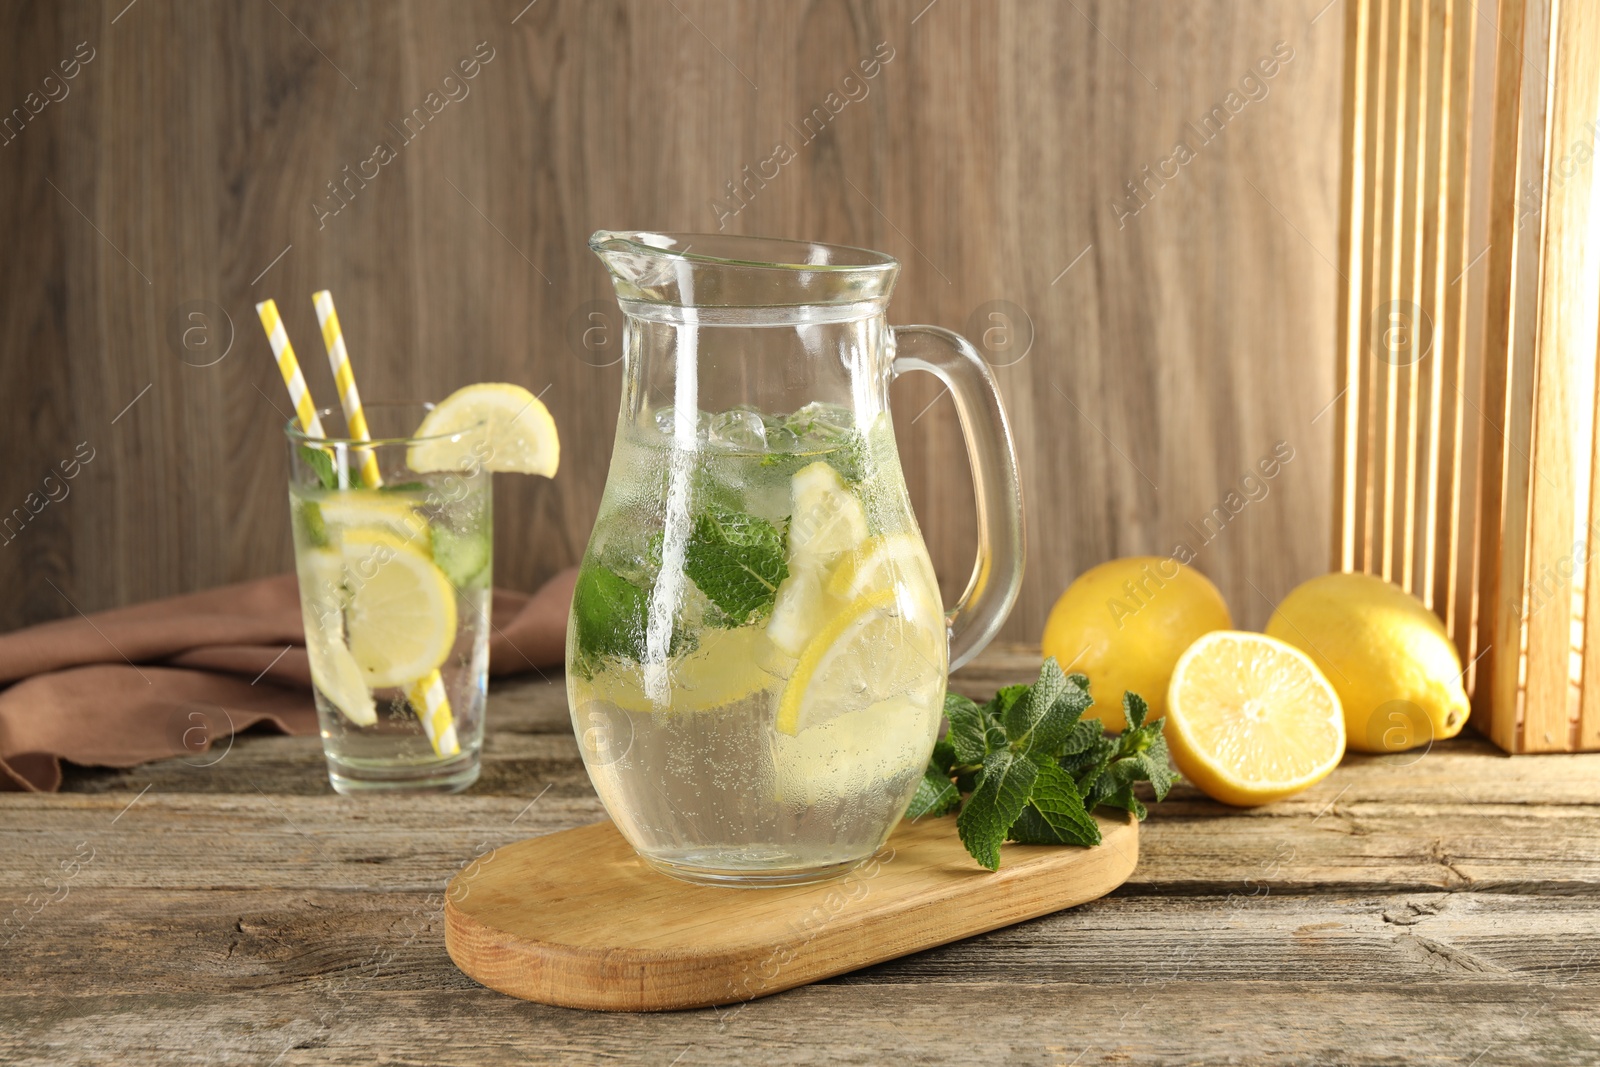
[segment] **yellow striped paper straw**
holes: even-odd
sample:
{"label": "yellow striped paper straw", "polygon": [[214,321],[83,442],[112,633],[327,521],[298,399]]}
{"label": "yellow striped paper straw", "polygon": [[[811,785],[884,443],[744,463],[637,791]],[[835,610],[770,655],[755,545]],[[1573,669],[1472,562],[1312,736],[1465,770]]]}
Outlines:
{"label": "yellow striped paper straw", "polygon": [[[312,296],[332,371],[351,436],[358,440],[368,440],[370,435],[336,311],[329,291],[323,289]],[[357,449],[361,474],[365,486],[376,487],[382,483],[377,458],[372,449]]]}
{"label": "yellow striped paper straw", "polygon": [[[370,435],[330,291],[322,290],[312,296],[351,437],[361,441],[370,440]],[[443,756],[459,753],[459,744],[453,721],[453,715],[439,670],[432,670],[428,676],[407,687],[407,698],[418,717],[436,754]],[[377,458],[371,449],[361,450],[361,474],[364,484],[370,488],[381,488],[382,480]]]}
{"label": "yellow striped paper straw", "polygon": [[321,438],[325,435],[307,386],[273,298],[256,304],[256,309],[271,346],[275,360],[288,391],[303,431],[309,436]]}

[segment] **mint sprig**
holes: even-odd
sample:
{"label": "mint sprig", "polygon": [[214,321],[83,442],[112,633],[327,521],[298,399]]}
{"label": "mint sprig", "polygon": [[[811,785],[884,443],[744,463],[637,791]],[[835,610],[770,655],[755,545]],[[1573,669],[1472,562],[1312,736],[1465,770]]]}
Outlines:
{"label": "mint sprig", "polygon": [[1001,843],[1098,845],[1102,837],[1091,812],[1100,805],[1130,812],[1142,821],[1148,812],[1134,793],[1134,782],[1148,781],[1157,801],[1164,799],[1175,780],[1162,731],[1165,720],[1148,721],[1147,702],[1132,692],[1124,694],[1123,707],[1128,727],[1120,736],[1106,734],[1100,721],[1081,717],[1094,703],[1084,674],[1065,675],[1055,658],[1048,658],[1033,686],[1007,686],[983,707],[958,694],[947,694],[944,707],[950,730],[935,746],[933,757],[907,812],[908,819],[959,811],[956,828],[969,853],[982,867],[998,870]]}

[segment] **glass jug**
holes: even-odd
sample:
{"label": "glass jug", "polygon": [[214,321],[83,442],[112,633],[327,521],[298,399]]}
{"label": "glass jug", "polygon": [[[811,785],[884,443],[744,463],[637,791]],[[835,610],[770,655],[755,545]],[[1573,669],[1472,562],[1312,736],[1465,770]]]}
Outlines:
{"label": "glass jug", "polygon": [[[929,326],[888,327],[885,308],[900,264],[882,253],[840,246],[716,235],[597,232],[589,243],[609,269],[626,322],[619,423],[605,491],[573,596],[567,651],[569,705],[589,775],[616,827],[647,862],[679,879],[723,885],[798,884],[843,874],[880,849],[918,787],[940,726],[947,675],[991,641],[1018,595],[1023,559],[1023,520],[1013,443],[995,384],[974,348],[955,333]],[[968,449],[977,498],[978,559],[966,592],[946,613],[903,481],[888,405],[889,381],[908,368],[932,371],[953,394]]]}

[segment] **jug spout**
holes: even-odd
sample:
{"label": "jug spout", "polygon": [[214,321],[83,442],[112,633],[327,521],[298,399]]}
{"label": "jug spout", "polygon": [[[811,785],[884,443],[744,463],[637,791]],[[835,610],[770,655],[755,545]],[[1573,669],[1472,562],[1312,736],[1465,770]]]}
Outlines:
{"label": "jug spout", "polygon": [[899,261],[883,253],[854,247],[798,241],[724,235],[600,230],[591,236],[589,246],[608,267],[619,300],[690,307],[767,307],[886,303],[899,271]]}

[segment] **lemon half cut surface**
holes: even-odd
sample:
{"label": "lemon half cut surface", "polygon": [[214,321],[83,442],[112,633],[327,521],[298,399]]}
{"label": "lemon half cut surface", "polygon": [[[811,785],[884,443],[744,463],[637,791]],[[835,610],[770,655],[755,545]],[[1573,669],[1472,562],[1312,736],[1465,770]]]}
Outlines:
{"label": "lemon half cut surface", "polygon": [[351,591],[345,617],[349,650],[370,688],[409,685],[442,666],[454,645],[457,627],[455,593],[447,577],[427,556],[392,534],[381,530],[358,530],[346,532],[340,545]]}
{"label": "lemon half cut surface", "polygon": [[1344,754],[1346,742],[1344,719],[1338,695],[1313,662],[1296,648],[1262,634],[1218,630],[1200,637],[1179,659],[1169,688],[1167,739],[1175,762],[1184,776],[1213,798],[1234,806],[1255,806],[1290,796],[1312,786],[1332,771]]}
{"label": "lemon half cut surface", "polygon": [[526,388],[509,383],[480,383],[461,388],[431,409],[414,434],[422,439],[408,448],[407,464],[417,472],[470,471],[480,466],[487,471],[538,474],[553,478],[559,466],[560,444],[554,421],[545,405]]}

